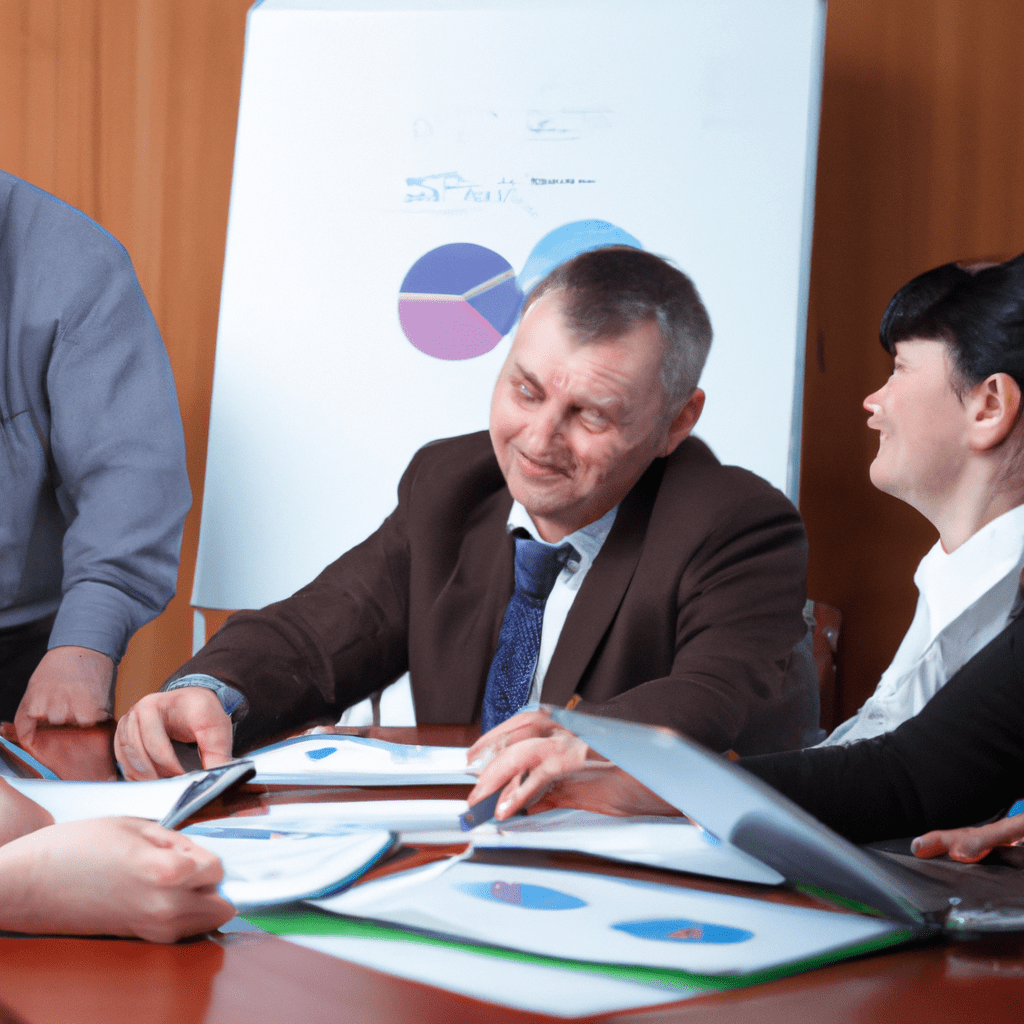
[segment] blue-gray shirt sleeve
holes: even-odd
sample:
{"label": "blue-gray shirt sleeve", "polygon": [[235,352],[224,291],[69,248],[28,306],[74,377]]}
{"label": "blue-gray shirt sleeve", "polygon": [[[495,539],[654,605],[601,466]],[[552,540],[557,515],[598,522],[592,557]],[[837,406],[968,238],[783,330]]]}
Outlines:
{"label": "blue-gray shirt sleeve", "polygon": [[169,681],[161,687],[161,693],[187,687],[196,687],[208,689],[215,693],[218,698],[225,713],[231,717],[233,724],[236,724],[244,718],[248,711],[248,703],[244,695],[234,688],[209,675],[201,674],[189,674]]}
{"label": "blue-gray shirt sleeve", "polygon": [[14,509],[2,514],[10,521],[0,574],[14,577],[6,614],[22,618],[54,596],[59,602],[48,646],[80,645],[120,659],[132,634],[164,608],[174,594],[184,519],[191,502],[181,422],[169,359],[125,249],[89,218],[40,191],[6,175],[0,177],[0,303],[4,316],[0,353],[5,365],[0,414],[7,417],[12,445],[0,460],[0,479],[12,475]]}

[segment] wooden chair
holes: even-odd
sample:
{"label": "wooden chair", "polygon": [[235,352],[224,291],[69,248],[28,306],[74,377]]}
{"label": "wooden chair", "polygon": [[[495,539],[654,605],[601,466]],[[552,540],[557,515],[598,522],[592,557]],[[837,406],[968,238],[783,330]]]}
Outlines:
{"label": "wooden chair", "polygon": [[837,653],[842,617],[841,612],[833,606],[820,602],[808,600],[804,612],[805,619],[813,630],[813,654],[819,681],[820,705],[820,724],[829,733],[835,728],[838,708],[838,686]]}

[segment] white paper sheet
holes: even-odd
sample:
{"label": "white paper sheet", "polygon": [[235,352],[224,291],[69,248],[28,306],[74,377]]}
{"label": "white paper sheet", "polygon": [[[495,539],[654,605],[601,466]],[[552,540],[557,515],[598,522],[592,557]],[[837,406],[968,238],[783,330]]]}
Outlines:
{"label": "white paper sheet", "polygon": [[222,896],[237,907],[255,907],[272,905],[330,893],[350,883],[372,865],[394,842],[393,834],[386,831],[361,831],[326,836],[306,833],[282,833],[265,828],[223,828],[211,823],[202,823],[182,830],[197,843],[217,855],[224,866],[224,877],[218,889]]}
{"label": "white paper sheet", "polygon": [[312,904],[330,911],[541,955],[607,963],[643,965],[711,975],[737,975],[780,967],[898,932],[900,926],[877,918],[812,909],[584,873],[470,863],[457,859],[369,883]]}
{"label": "white paper sheet", "polygon": [[634,237],[649,251],[668,256],[694,278],[714,325],[715,339],[702,383],[709,397],[697,431],[725,463],[739,463],[796,496],[818,111],[825,13],[821,0],[670,0],[629,4],[495,0],[471,4],[438,2],[298,4],[264,0],[249,15],[216,356],[203,510],[192,604],[209,608],[259,607],[287,596],[375,529],[394,507],[396,483],[414,451],[428,441],[486,427],[489,398],[509,341],[469,358],[440,358],[405,335],[399,306],[402,283],[415,263],[449,244],[471,244],[492,251],[530,286],[537,251],[560,229],[599,219]]}
{"label": "white paper sheet", "polygon": [[316,735],[293,738],[246,755],[255,765],[257,770],[256,782],[266,784],[339,785],[416,785],[475,784],[476,778],[466,772],[466,748],[398,744],[369,738],[326,735]]}
{"label": "white paper sheet", "polygon": [[776,885],[785,881],[782,875],[730,844],[721,841],[683,819],[659,818],[622,818],[575,810],[553,810],[539,814],[479,825],[469,835],[476,848],[518,848],[570,850],[628,862],[740,881]]}
{"label": "white paper sheet", "polygon": [[296,803],[268,805],[255,814],[213,820],[205,823],[227,829],[271,828],[278,832],[338,834],[357,828],[384,829],[405,834],[414,831],[433,831],[449,833],[459,841],[469,841],[467,833],[461,831],[458,818],[468,807],[464,800],[380,800],[374,801]]}
{"label": "white paper sheet", "polygon": [[704,993],[703,989],[661,988],[599,975],[549,966],[508,960],[496,961],[484,955],[447,947],[420,945],[411,948],[408,942],[350,937],[285,935],[281,937],[297,944],[390,974],[413,980],[467,996],[527,1011],[571,1018],[683,1000]]}
{"label": "white paper sheet", "polygon": [[157,820],[161,820],[188,786],[207,773],[195,772],[168,779],[143,782],[82,782],[8,778],[9,784],[45,808],[58,823],[114,815],[135,816]]}

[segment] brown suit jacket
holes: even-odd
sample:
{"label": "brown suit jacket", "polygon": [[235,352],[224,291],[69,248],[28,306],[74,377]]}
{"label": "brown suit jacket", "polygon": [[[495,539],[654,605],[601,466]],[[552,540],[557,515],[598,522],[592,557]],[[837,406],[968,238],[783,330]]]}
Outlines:
{"label": "brown suit jacket", "polygon": [[[806,539],[799,515],[787,499],[763,480],[742,469],[721,466],[702,441],[690,437],[669,458],[656,460],[621,504],[613,527],[572,605],[545,677],[542,701],[562,706],[577,692],[584,710],[672,727],[714,748],[753,753],[798,746],[809,723],[797,709],[807,695],[795,694],[786,674],[792,649],[804,635]],[[486,678],[507,603],[513,590],[513,542],[505,528],[511,501],[486,432],[431,443],[416,454],[400,482],[398,507],[372,536],[326,568],[313,582],[283,602],[233,616],[200,653],[174,676],[205,672],[245,693],[251,709],[237,728],[236,742],[243,747],[293,726],[330,718],[409,670],[418,722],[478,721]]]}

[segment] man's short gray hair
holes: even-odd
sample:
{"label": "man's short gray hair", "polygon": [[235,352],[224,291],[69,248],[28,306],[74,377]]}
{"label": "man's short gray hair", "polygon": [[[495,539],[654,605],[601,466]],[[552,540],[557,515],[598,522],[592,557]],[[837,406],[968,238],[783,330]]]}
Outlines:
{"label": "man's short gray hair", "polygon": [[657,321],[665,346],[659,372],[667,408],[674,412],[686,402],[697,386],[711,344],[712,332],[709,316],[690,278],[662,258],[634,247],[615,246],[584,252],[556,268],[533,289],[526,301],[523,312],[549,291],[561,291],[561,309],[571,329],[585,341],[605,340],[621,336],[644,322]]}

